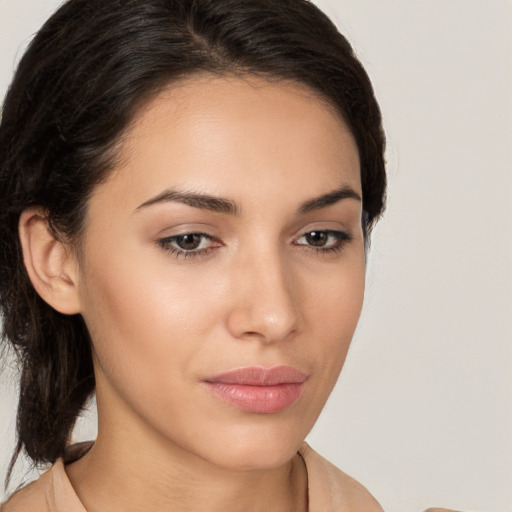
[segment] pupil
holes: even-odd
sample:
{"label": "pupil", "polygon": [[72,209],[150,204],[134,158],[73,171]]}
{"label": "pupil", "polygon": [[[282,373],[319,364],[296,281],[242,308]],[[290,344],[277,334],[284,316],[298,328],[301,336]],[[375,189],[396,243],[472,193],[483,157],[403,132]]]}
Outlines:
{"label": "pupil", "polygon": [[197,234],[188,234],[177,237],[176,242],[178,246],[182,249],[187,250],[191,250],[196,249],[200,245],[201,239],[201,235]]}
{"label": "pupil", "polygon": [[306,239],[308,243],[309,244],[313,246],[323,246],[326,244],[327,240],[327,234],[324,232],[311,232],[307,234],[306,235]]}

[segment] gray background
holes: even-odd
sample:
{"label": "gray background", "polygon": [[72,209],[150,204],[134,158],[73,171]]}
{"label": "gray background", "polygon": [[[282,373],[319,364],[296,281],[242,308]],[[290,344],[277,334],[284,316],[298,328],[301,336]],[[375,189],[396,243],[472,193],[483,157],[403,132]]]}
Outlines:
{"label": "gray background", "polygon": [[[438,505],[479,512],[512,512],[512,28],[512,3],[508,0],[317,0],[318,4],[332,17],[357,50],[372,79],[382,107],[388,138],[389,204],[386,216],[377,230],[370,253],[365,310],[339,384],[309,439],[314,448],[348,473],[365,483],[387,511],[408,512]],[[15,64],[30,37],[59,2],[52,0],[0,0],[0,95],[4,94]],[[15,384],[13,374],[7,370],[0,379],[0,479],[4,474],[14,441]],[[91,439],[96,432],[93,411],[77,425],[76,439]],[[24,466],[20,463],[14,480],[23,474]]]}

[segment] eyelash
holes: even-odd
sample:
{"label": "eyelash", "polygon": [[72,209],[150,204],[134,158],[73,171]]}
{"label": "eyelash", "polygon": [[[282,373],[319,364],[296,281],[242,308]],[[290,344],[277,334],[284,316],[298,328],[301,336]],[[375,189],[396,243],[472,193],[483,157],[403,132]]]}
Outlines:
{"label": "eyelash", "polygon": [[220,244],[216,246],[215,245],[202,249],[186,250],[175,247],[170,244],[177,241],[177,239],[188,236],[199,236],[203,239],[213,241],[217,240],[213,237],[205,233],[197,232],[191,232],[164,238],[159,240],[158,239],[158,244],[163,250],[179,259],[194,258],[200,256],[206,256],[218,247]]}
{"label": "eyelash", "polygon": [[316,254],[320,255],[324,255],[340,253],[348,243],[352,242],[353,236],[348,233],[343,231],[329,230],[312,230],[305,233],[298,238],[300,239],[314,233],[320,234],[327,235],[327,237],[331,237],[335,238],[335,244],[329,247],[316,247],[311,245],[299,244],[295,243],[295,245],[304,246],[309,250],[313,250]]}
{"label": "eyelash", "polygon": [[[222,245],[217,239],[205,233],[197,232],[191,232],[164,238],[157,241],[158,245],[166,252],[172,255],[178,259],[189,259],[197,257],[206,256],[214,250]],[[332,230],[311,230],[301,235],[298,239],[305,237],[314,233],[326,235],[336,239],[335,244],[329,247],[316,247],[312,245],[295,243],[296,246],[302,247],[306,250],[314,251],[317,255],[324,255],[340,253],[349,242],[353,241],[353,236],[347,232]],[[175,243],[178,239],[187,236],[198,236],[205,240],[217,242],[217,245],[213,245],[202,249],[198,249],[186,250],[175,247],[171,244]]]}

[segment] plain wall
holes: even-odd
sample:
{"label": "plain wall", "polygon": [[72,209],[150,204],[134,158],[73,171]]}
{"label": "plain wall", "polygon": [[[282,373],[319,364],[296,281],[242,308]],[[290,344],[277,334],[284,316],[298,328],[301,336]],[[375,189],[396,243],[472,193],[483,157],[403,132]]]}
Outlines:
{"label": "plain wall", "polygon": [[[507,0],[318,0],[318,4],[330,15],[353,44],[372,79],[381,104],[388,138],[389,205],[384,219],[376,231],[370,253],[365,309],[341,378],[318,423],[308,439],[315,449],[368,486],[387,511],[412,512],[434,505],[479,512],[512,512],[512,3]],[[0,0],[0,95],[4,94],[15,64],[30,37],[59,2],[52,0]],[[14,441],[15,386],[12,372],[6,371],[0,379],[0,479],[4,474]],[[93,413],[79,424],[77,439],[90,438],[96,433]],[[14,480],[21,476],[21,464]]]}

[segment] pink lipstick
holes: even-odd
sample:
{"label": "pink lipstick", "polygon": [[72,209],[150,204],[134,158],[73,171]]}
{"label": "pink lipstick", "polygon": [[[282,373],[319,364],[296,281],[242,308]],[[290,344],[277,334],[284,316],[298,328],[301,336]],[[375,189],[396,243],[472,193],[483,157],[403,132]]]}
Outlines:
{"label": "pink lipstick", "polygon": [[261,414],[267,414],[276,413],[290,406],[301,396],[307,376],[303,372],[288,366],[280,366],[272,368],[246,367],[229,371],[204,380],[203,382],[210,391],[221,400],[246,412]]}

